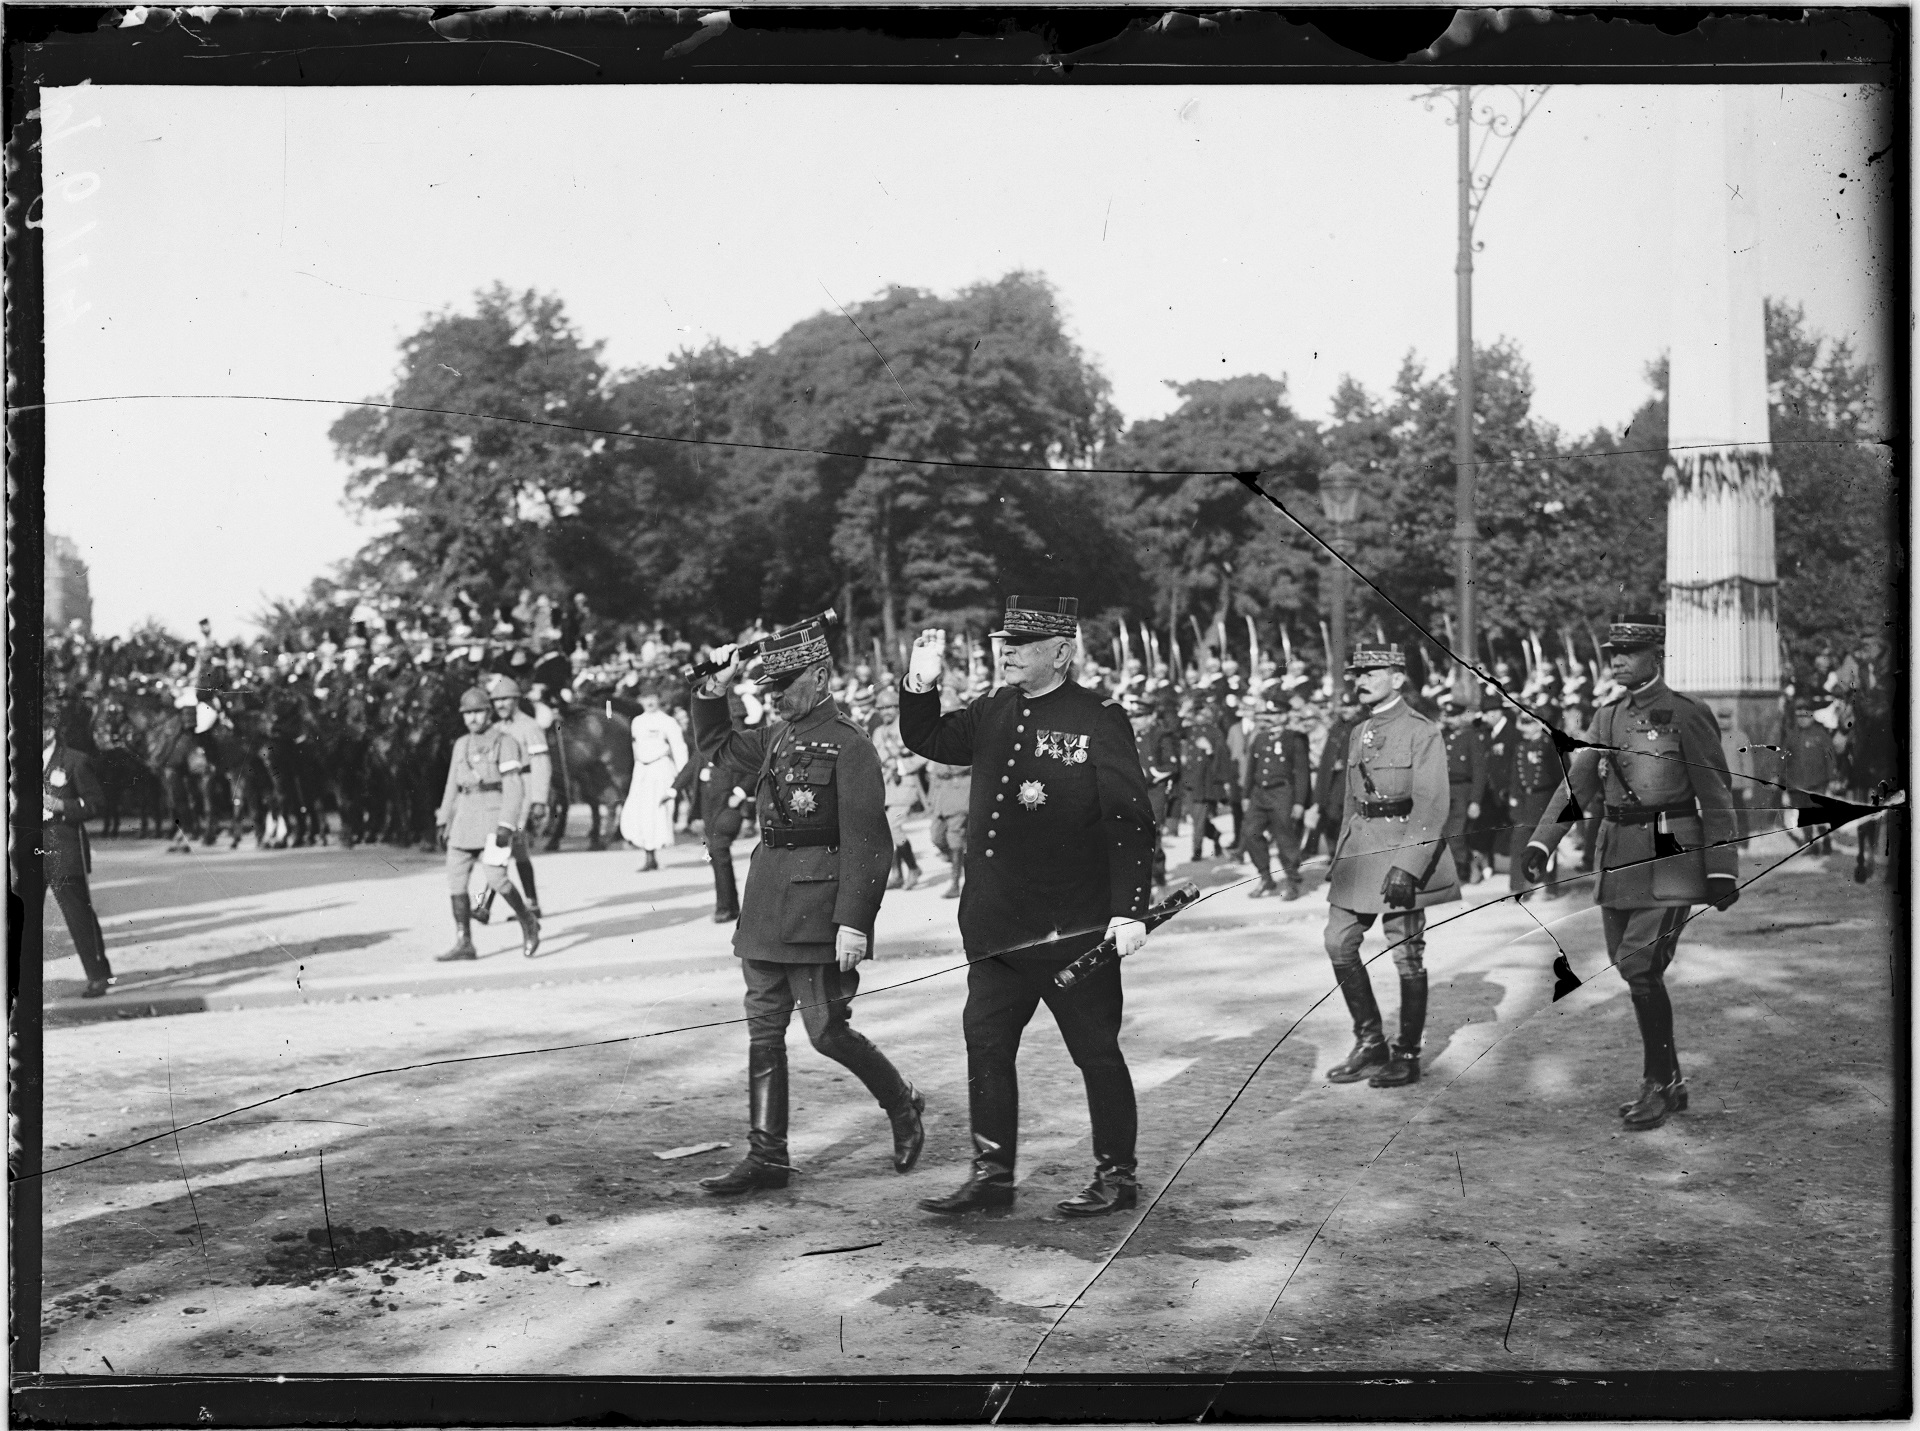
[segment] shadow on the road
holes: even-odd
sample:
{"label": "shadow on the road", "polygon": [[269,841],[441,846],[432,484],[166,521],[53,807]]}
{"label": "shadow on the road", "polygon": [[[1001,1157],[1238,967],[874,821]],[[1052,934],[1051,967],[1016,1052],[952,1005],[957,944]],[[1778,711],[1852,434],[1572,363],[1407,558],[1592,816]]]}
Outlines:
{"label": "shadow on the road", "polygon": [[[401,931],[383,930],[331,936],[316,940],[279,943],[248,952],[227,955],[161,970],[134,971],[119,975],[114,987],[116,994],[148,995],[168,991],[191,981],[199,994],[243,982],[264,969],[299,964],[328,955],[355,951],[387,940]],[[57,979],[48,981],[44,989],[49,1000],[78,997],[85,980]]]}
{"label": "shadow on the road", "polygon": [[587,902],[573,907],[584,910],[599,909],[617,905],[641,903],[657,904],[701,894],[710,887],[704,884],[689,885],[635,890]]}
{"label": "shadow on the road", "polygon": [[94,843],[94,904],[105,917],[227,898],[235,892],[219,883],[224,871],[243,881],[250,898],[330,883],[356,882],[416,874],[441,864],[443,856],[377,845],[312,847],[295,850],[210,850],[197,846],[191,855],[168,855],[158,842],[110,842]]}
{"label": "shadow on the road", "polygon": [[[144,922],[137,920],[120,922],[104,928],[110,958],[114,948],[200,937],[233,927],[250,927],[261,923],[262,915],[256,911],[174,922],[173,916],[156,915]],[[43,959],[49,961],[73,956],[75,948],[63,920],[50,900],[44,926]],[[337,901],[301,911],[303,915],[344,907],[347,901]]]}

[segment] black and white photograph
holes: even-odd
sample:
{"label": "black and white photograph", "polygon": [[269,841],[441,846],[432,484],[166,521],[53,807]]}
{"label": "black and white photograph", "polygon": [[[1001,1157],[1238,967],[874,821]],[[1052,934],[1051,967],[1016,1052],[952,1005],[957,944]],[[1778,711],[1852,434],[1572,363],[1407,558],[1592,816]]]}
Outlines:
{"label": "black and white photograph", "polygon": [[[1186,1420],[1238,1378],[1842,1375],[1902,1402],[1910,1369],[1907,977],[1906,90],[1885,77],[1755,81],[1422,75],[1420,56],[1471,60],[1487,11],[1367,83],[1188,78],[758,81],[736,63],[751,10],[638,23],[621,43],[672,53],[685,82],[591,83],[563,22],[525,31],[547,81],[299,83],[208,52],[206,73],[40,87],[33,248],[41,391],[14,384],[9,421],[37,424],[37,506],[15,512],[16,1084],[15,1244],[40,1280],[14,1303],[15,1371],[64,1380],[287,1377],[977,1379],[1008,1421],[1048,1378],[1092,1378],[1083,1416],[1127,1419],[1126,1378],[1194,1389]],[[124,35],[218,39],[221,11],[113,10]],[[1140,14],[1162,40],[1224,46],[1247,18]],[[440,42],[507,53],[475,18]],[[40,816],[21,792],[38,718]],[[39,644],[21,616],[40,562]]]}

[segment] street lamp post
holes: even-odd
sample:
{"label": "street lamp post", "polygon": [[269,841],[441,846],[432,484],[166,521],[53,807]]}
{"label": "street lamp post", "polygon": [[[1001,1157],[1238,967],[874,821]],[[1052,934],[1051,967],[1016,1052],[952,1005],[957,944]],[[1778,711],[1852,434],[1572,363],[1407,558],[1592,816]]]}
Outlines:
{"label": "street lamp post", "polygon": [[[1357,518],[1360,498],[1359,477],[1346,462],[1335,462],[1320,476],[1319,499],[1330,526],[1333,544],[1342,544],[1348,526]],[[1331,605],[1329,624],[1329,688],[1337,697],[1346,662],[1346,621],[1348,601],[1348,570],[1340,560],[1331,562]]]}

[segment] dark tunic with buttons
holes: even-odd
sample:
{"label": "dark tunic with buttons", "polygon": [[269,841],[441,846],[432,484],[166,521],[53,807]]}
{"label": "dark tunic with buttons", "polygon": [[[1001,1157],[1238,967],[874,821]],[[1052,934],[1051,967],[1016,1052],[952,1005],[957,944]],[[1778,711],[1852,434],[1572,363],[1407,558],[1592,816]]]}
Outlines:
{"label": "dark tunic with buttons", "polygon": [[1113,916],[1142,917],[1149,905],[1155,826],[1144,773],[1130,723],[1120,705],[1070,681],[1037,698],[1009,687],[943,716],[938,692],[915,693],[901,685],[900,725],[907,747],[932,761],[973,766],[966,873],[958,914],[964,944],[971,953],[1053,958],[1075,958],[1099,944]]}
{"label": "dark tunic with buttons", "polygon": [[[830,697],[798,721],[747,729],[734,728],[727,699],[695,696],[691,703],[692,729],[702,758],[749,773],[744,782],[754,794],[762,841],[754,850],[732,947],[740,958],[779,963],[834,963],[835,926],[844,925],[871,937],[889,873],[891,852],[879,759],[870,740]],[[778,842],[789,832],[816,842],[786,848]]]}

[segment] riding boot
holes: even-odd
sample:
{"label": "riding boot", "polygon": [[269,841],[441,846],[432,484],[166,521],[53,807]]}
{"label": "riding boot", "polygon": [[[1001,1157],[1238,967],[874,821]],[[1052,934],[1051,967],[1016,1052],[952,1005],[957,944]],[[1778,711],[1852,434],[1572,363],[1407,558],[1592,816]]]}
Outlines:
{"label": "riding boot", "polygon": [[436,958],[436,962],[446,962],[477,959],[477,954],[470,933],[470,923],[472,912],[470,897],[464,893],[451,896],[451,908],[457,931],[457,940],[452,948]]}
{"label": "riding boot", "polygon": [[542,918],[532,861],[528,859],[517,859],[515,863],[521,886],[528,907],[536,919]]}
{"label": "riding boot", "polygon": [[502,893],[505,901],[517,917],[522,930],[522,952],[524,957],[531,958],[536,956],[540,943],[540,928],[537,916],[530,910],[517,891],[510,887]]}
{"label": "riding boot", "polygon": [[739,918],[739,904],[736,877],[730,854],[723,851],[720,856],[712,861],[716,894],[714,922],[719,923],[733,922]]}
{"label": "riding boot", "polygon": [[491,910],[495,895],[494,889],[489,885],[481,894],[477,902],[472,903],[471,916],[474,922],[484,925],[490,924]]}
{"label": "riding boot", "polygon": [[1095,1217],[1133,1208],[1138,1204],[1138,1187],[1135,1164],[1113,1164],[1102,1162],[1097,1168],[1092,1182],[1079,1193],[1056,1204],[1057,1210],[1065,1216],[1073,1218]]}
{"label": "riding boot", "polygon": [[1399,1034],[1393,1045],[1390,1060],[1368,1081],[1371,1087],[1399,1087],[1419,1081],[1421,1043],[1424,1027],[1428,994],[1428,979],[1424,970],[1412,975],[1402,974],[1400,981],[1401,1001]]}
{"label": "riding boot", "polygon": [[955,1192],[945,1197],[921,1199],[918,1205],[922,1210],[949,1215],[955,1215],[978,1209],[1010,1206],[1014,1200],[1013,1172],[1009,1155],[999,1144],[975,1133],[976,1155],[966,1180]]}
{"label": "riding boot", "polygon": [[924,1146],[925,1136],[923,1117],[926,1104],[925,1096],[906,1081],[906,1097],[898,1106],[887,1109],[892,1131],[893,1147],[893,1165],[897,1173],[907,1173],[914,1167]]}
{"label": "riding boot", "polygon": [[[1643,1085],[1638,1099],[1620,1104],[1619,1113],[1637,1127],[1658,1127],[1669,1112],[1686,1110],[1688,1097],[1673,1041],[1671,1000],[1662,981],[1633,990],[1633,1006],[1643,1042]],[[1642,1107],[1648,1103],[1648,1088],[1657,1088],[1661,1091],[1664,1108]]]}
{"label": "riding boot", "polygon": [[791,1170],[788,1161],[788,1085],[785,1047],[750,1043],[748,1068],[750,1116],[749,1154],[727,1173],[700,1180],[699,1186],[715,1195],[734,1195],[757,1189],[774,1189],[787,1187]]}
{"label": "riding boot", "polygon": [[1327,1069],[1324,1076],[1332,1083],[1355,1083],[1368,1076],[1368,1070],[1387,1061],[1388,1054],[1382,1032],[1381,1015],[1364,965],[1356,964],[1343,971],[1336,968],[1341,990],[1352,1019],[1356,1042],[1352,1050],[1342,1062]]}
{"label": "riding boot", "polygon": [[842,1023],[831,1037],[816,1046],[817,1050],[844,1066],[859,1079],[887,1114],[892,1125],[895,1171],[905,1173],[913,1166],[925,1141],[921,1118],[926,1101],[880,1049],[851,1026]]}
{"label": "riding boot", "polygon": [[903,841],[899,847],[899,854],[906,872],[903,881],[903,888],[910,889],[917,887],[920,877],[920,870],[910,842]]}
{"label": "riding boot", "polygon": [[961,890],[966,845],[961,841],[953,841],[951,846],[952,850],[952,862],[950,883],[948,889],[943,893],[943,898],[959,898]]}

